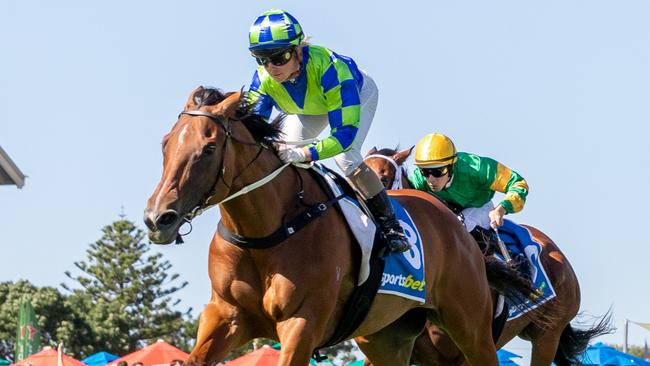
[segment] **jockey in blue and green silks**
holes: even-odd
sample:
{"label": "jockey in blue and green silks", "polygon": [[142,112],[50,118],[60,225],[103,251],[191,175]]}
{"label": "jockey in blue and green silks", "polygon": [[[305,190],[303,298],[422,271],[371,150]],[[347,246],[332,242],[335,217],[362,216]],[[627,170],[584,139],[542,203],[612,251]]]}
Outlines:
{"label": "jockey in blue and green silks", "polygon": [[[283,162],[290,163],[313,161],[334,157],[337,164],[344,174],[361,195],[386,236],[391,252],[403,252],[410,248],[402,229],[395,217],[393,207],[379,179],[362,161],[361,147],[371,125],[378,102],[378,90],[372,78],[365,72],[359,69],[351,58],[338,54],[324,47],[309,44],[305,41],[302,27],[294,17],[285,11],[274,9],[261,14],[251,26],[249,34],[249,49],[259,65],[253,76],[248,95],[249,102],[255,104],[254,112],[269,119],[273,107],[288,115],[284,121],[283,129],[287,144],[280,148],[278,153]],[[317,136],[329,125],[331,135],[316,142]],[[290,145],[289,143],[307,141],[305,146]]]}

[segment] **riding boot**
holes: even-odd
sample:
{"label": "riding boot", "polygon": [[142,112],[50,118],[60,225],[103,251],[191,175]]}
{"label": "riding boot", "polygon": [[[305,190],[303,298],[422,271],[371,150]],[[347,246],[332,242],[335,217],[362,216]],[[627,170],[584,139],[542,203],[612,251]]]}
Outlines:
{"label": "riding boot", "polygon": [[351,183],[359,193],[374,218],[378,222],[381,231],[388,241],[388,249],[392,252],[403,252],[409,250],[410,246],[401,226],[396,219],[393,207],[387,195],[385,188],[377,176],[365,163],[361,163],[358,167],[353,170],[347,177]]}
{"label": "riding boot", "polygon": [[378,221],[380,227],[388,242],[389,248],[391,252],[404,252],[410,249],[410,245],[405,235],[401,226],[395,217],[394,209],[385,190],[382,190],[372,198],[364,200],[374,218]]}

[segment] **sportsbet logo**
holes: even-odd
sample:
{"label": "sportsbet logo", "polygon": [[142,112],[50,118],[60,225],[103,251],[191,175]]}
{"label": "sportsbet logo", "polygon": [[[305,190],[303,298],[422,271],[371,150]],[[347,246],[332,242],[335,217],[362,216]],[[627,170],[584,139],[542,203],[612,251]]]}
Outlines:
{"label": "sportsbet logo", "polygon": [[382,277],[382,286],[388,284],[395,285],[409,289],[420,291],[424,291],[425,281],[414,281],[412,275],[405,276],[399,275],[388,274],[384,273]]}

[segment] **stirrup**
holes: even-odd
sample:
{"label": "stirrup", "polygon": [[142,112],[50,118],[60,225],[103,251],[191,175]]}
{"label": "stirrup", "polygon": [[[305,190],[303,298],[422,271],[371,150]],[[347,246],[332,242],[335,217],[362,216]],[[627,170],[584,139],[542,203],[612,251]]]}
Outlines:
{"label": "stirrup", "polygon": [[388,246],[391,253],[401,253],[410,250],[411,245],[405,235],[393,229],[389,229],[387,233],[385,233],[386,240],[388,241]]}

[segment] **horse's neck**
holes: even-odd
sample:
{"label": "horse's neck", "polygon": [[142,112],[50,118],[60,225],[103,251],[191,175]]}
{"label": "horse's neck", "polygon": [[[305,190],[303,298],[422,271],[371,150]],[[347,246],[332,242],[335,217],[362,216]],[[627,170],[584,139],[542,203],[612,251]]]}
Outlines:
{"label": "horse's neck", "polygon": [[[283,222],[283,217],[290,216],[298,203],[298,193],[300,189],[300,181],[297,174],[301,174],[305,196],[313,189],[315,183],[308,174],[300,169],[288,166],[276,177],[264,185],[221,205],[221,214],[224,225],[237,234],[247,237],[259,238],[267,236],[276,230]],[[272,150],[265,149],[253,163],[249,165],[257,153],[256,148],[246,147],[240,147],[235,154],[235,161],[231,170],[235,175],[240,174],[233,183],[230,194],[234,194],[245,186],[258,181],[268,176],[283,165]]]}

